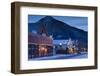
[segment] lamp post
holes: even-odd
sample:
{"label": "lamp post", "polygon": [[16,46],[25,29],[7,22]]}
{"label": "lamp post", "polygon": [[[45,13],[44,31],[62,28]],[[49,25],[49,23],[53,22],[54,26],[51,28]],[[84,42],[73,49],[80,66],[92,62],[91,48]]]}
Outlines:
{"label": "lamp post", "polygon": [[55,50],[55,46],[53,46],[53,55],[57,54],[56,53]]}

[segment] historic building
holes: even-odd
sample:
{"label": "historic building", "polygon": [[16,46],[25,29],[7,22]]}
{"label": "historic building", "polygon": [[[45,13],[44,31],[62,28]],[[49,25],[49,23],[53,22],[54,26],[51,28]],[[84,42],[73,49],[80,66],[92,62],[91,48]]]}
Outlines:
{"label": "historic building", "polygon": [[53,41],[52,36],[49,36],[44,26],[45,25],[42,25],[39,30],[40,31],[36,32],[28,33],[28,53],[29,57],[28,55],[29,59],[31,59],[36,57],[47,56],[54,54],[53,53]]}

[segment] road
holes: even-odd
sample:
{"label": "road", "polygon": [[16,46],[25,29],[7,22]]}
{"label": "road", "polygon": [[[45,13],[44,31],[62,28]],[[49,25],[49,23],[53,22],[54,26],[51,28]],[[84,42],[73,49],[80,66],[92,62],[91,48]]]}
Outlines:
{"label": "road", "polygon": [[29,60],[50,60],[63,59],[75,59],[88,58],[88,54],[87,53],[83,53],[81,54],[66,54],[68,55],[64,54],[57,54],[53,56],[40,57],[31,59]]}

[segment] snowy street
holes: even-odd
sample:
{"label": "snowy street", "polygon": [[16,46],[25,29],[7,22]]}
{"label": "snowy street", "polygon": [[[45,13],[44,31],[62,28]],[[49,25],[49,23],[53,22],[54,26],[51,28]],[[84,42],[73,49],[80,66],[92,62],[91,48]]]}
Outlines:
{"label": "snowy street", "polygon": [[68,55],[64,54],[59,54],[52,56],[41,57],[30,59],[28,60],[49,60],[62,59],[77,59],[84,58],[88,58],[88,57],[87,53],[84,53],[80,54],[66,54]]}

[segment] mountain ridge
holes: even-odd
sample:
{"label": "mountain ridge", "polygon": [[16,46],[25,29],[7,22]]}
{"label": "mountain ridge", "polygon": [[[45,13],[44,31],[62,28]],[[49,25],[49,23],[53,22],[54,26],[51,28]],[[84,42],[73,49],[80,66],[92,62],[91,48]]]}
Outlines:
{"label": "mountain ridge", "polygon": [[67,39],[71,38],[75,40],[79,40],[87,42],[87,37],[88,33],[85,31],[81,29],[77,28],[74,27],[61,21],[54,18],[50,16],[47,16],[34,23],[28,23],[28,28],[29,26],[28,31],[28,32],[32,32],[34,29],[37,33],[38,32],[40,27],[43,25],[44,25],[49,35],[53,35],[53,38],[56,39]]}

